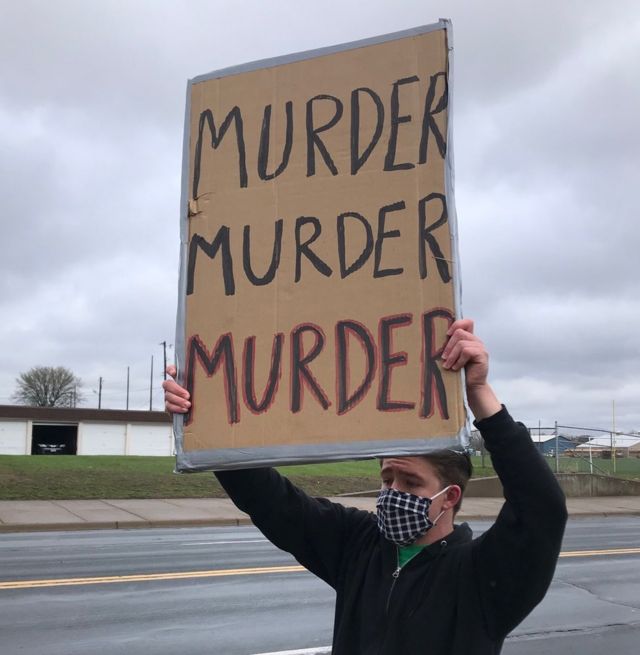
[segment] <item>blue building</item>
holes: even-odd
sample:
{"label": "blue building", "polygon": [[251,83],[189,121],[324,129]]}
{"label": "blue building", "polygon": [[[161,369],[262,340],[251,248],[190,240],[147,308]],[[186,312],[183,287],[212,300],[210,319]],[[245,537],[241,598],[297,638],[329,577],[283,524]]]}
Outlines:
{"label": "blue building", "polygon": [[557,447],[556,444],[556,437],[552,433],[551,435],[547,434],[537,435],[534,429],[531,434],[532,439],[537,448],[543,455],[552,456],[556,454],[556,446],[558,449],[560,455],[565,451],[576,447],[576,442],[560,434],[557,439]]}

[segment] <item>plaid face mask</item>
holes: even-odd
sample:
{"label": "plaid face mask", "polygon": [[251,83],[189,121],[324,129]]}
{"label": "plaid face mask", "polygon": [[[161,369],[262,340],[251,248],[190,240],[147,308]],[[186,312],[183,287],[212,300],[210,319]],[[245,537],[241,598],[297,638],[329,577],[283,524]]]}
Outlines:
{"label": "plaid face mask", "polygon": [[429,518],[428,513],[432,500],[448,490],[448,486],[430,498],[422,497],[392,489],[384,489],[380,491],[376,504],[378,528],[385,538],[399,546],[405,546],[414,542],[434,526],[444,511],[439,514],[433,521]]}

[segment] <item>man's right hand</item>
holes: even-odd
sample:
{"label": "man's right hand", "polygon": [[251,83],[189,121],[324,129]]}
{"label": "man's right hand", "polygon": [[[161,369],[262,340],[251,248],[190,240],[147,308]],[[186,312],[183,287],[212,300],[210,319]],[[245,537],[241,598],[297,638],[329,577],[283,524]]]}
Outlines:
{"label": "man's right hand", "polygon": [[176,366],[170,365],[165,369],[170,378],[164,381],[162,385],[165,393],[165,408],[168,413],[184,413],[188,412],[191,406],[189,392],[175,381],[175,377],[177,373]]}

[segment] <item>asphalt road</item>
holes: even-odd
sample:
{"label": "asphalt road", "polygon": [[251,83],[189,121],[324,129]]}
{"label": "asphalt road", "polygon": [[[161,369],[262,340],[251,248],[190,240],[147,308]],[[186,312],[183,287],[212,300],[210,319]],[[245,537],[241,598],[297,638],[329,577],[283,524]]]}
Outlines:
{"label": "asphalt road", "polygon": [[[189,529],[0,534],[0,650],[3,655],[149,655],[202,654],[243,655],[325,647],[330,645],[334,591],[298,567],[290,557],[274,548],[252,528],[193,528]],[[505,655],[543,655],[547,654],[622,655],[635,654],[640,638],[640,517],[570,520],[554,584],[545,600],[510,637],[503,651]],[[489,524],[477,522],[472,525],[477,534]]]}

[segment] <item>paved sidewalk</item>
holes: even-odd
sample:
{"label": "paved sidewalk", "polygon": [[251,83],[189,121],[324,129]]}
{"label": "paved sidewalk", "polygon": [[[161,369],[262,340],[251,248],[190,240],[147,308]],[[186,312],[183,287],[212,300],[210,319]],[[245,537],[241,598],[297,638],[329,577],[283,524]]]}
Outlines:
{"label": "paved sidewalk", "polygon": [[[229,499],[213,499],[103,500],[16,501],[0,501],[0,532],[94,529],[205,526],[230,526],[251,524],[247,515],[235,508]],[[567,498],[569,514],[574,517],[622,515],[640,516],[640,496]],[[500,498],[466,498],[457,520],[492,519],[496,517],[503,502]],[[375,498],[365,497],[344,497],[331,499],[347,505],[375,511]]]}

